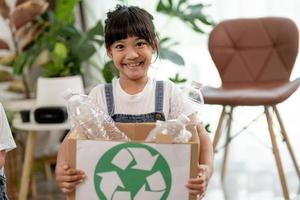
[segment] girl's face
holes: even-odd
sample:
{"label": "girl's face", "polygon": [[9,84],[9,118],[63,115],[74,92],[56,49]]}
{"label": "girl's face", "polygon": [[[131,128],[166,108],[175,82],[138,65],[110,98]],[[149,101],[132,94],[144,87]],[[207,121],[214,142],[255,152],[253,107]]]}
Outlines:
{"label": "girl's face", "polygon": [[133,36],[114,42],[111,46],[107,51],[108,56],[112,59],[115,66],[119,72],[120,78],[121,79],[138,80],[147,77],[147,72],[150,65],[151,64],[152,54],[156,52],[156,49],[153,49],[149,43],[144,39]]}

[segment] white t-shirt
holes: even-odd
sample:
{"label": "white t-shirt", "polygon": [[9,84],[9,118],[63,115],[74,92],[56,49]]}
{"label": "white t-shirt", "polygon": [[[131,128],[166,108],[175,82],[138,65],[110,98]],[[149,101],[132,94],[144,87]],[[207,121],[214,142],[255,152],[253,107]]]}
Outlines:
{"label": "white t-shirt", "polygon": [[7,119],[6,116],[4,109],[1,103],[0,104],[0,151],[2,150],[6,150],[6,152],[7,152],[17,147],[12,136],[11,130]]}
{"label": "white t-shirt", "polygon": [[[14,140],[12,136],[11,130],[8,123],[4,109],[1,103],[0,104],[0,151],[2,150],[6,150],[6,152],[7,152],[17,147]],[[0,169],[0,173],[2,176],[3,172],[3,168]]]}
{"label": "white t-shirt", "polygon": [[[156,80],[149,78],[148,79],[147,83],[142,91],[136,94],[132,95],[125,92],[122,88],[119,83],[119,79],[113,79],[112,84],[113,90],[114,108],[114,114],[130,114],[134,115],[145,114],[150,113],[155,111],[155,98]],[[169,81],[164,81],[164,85],[163,112],[166,119],[175,119],[182,113],[188,116],[196,112],[195,108],[185,101],[181,91],[175,84]],[[107,108],[104,84],[99,84],[91,90],[89,95],[92,101],[104,111],[108,114]]]}

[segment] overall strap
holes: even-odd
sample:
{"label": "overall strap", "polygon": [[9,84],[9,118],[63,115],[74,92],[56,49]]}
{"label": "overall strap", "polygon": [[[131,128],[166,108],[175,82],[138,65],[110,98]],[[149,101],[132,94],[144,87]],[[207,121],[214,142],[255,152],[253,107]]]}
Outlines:
{"label": "overall strap", "polygon": [[155,112],[161,112],[162,114],[163,110],[163,106],[164,90],[164,86],[163,81],[156,81],[155,99]]}
{"label": "overall strap", "polygon": [[111,116],[113,115],[113,110],[114,104],[113,95],[112,84],[105,84],[105,91],[106,101],[108,114]]}

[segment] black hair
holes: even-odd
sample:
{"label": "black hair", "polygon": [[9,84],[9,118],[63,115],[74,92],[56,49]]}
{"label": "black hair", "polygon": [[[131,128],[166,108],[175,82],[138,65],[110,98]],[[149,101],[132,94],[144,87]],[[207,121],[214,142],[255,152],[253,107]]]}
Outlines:
{"label": "black hair", "polygon": [[129,36],[135,36],[146,40],[150,44],[152,48],[157,49],[157,44],[155,30],[154,25],[152,21],[154,17],[145,10],[135,6],[131,6],[129,7],[125,6],[117,5],[114,11],[107,12],[107,18],[105,21],[105,45],[108,50],[114,42],[120,40],[125,39]]}

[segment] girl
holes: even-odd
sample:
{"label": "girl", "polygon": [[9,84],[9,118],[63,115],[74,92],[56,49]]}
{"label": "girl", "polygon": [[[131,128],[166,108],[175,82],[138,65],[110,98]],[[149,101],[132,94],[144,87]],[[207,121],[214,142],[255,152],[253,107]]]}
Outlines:
{"label": "girl", "polygon": [[7,200],[8,198],[6,192],[6,179],[4,173],[4,168],[6,153],[11,150],[17,147],[12,136],[12,135],[6,116],[2,105],[0,102],[0,199],[3,200]]}
{"label": "girl", "polygon": [[[105,22],[105,42],[107,53],[112,60],[119,73],[119,79],[114,79],[111,84],[101,84],[97,86],[91,91],[90,96],[94,103],[109,114],[113,118],[115,122],[154,122],[157,120],[165,120],[177,118],[181,112],[190,117],[196,111],[189,105],[184,103],[179,91],[172,82],[162,81],[156,81],[148,77],[147,74],[152,59],[152,55],[157,53],[158,47],[154,26],[152,21],[153,17],[146,11],[137,7],[117,6],[115,10],[107,14],[107,19]],[[213,168],[213,154],[211,142],[204,130],[199,123],[198,130],[201,143],[201,147],[199,161],[199,173],[198,177],[189,179],[186,185],[192,193],[203,197],[209,180],[212,174]],[[63,192],[68,193],[74,189],[76,185],[84,180],[85,174],[81,171],[76,169],[72,169],[66,164],[65,151],[65,144],[63,143],[59,151],[57,160],[56,175],[58,184]]]}

